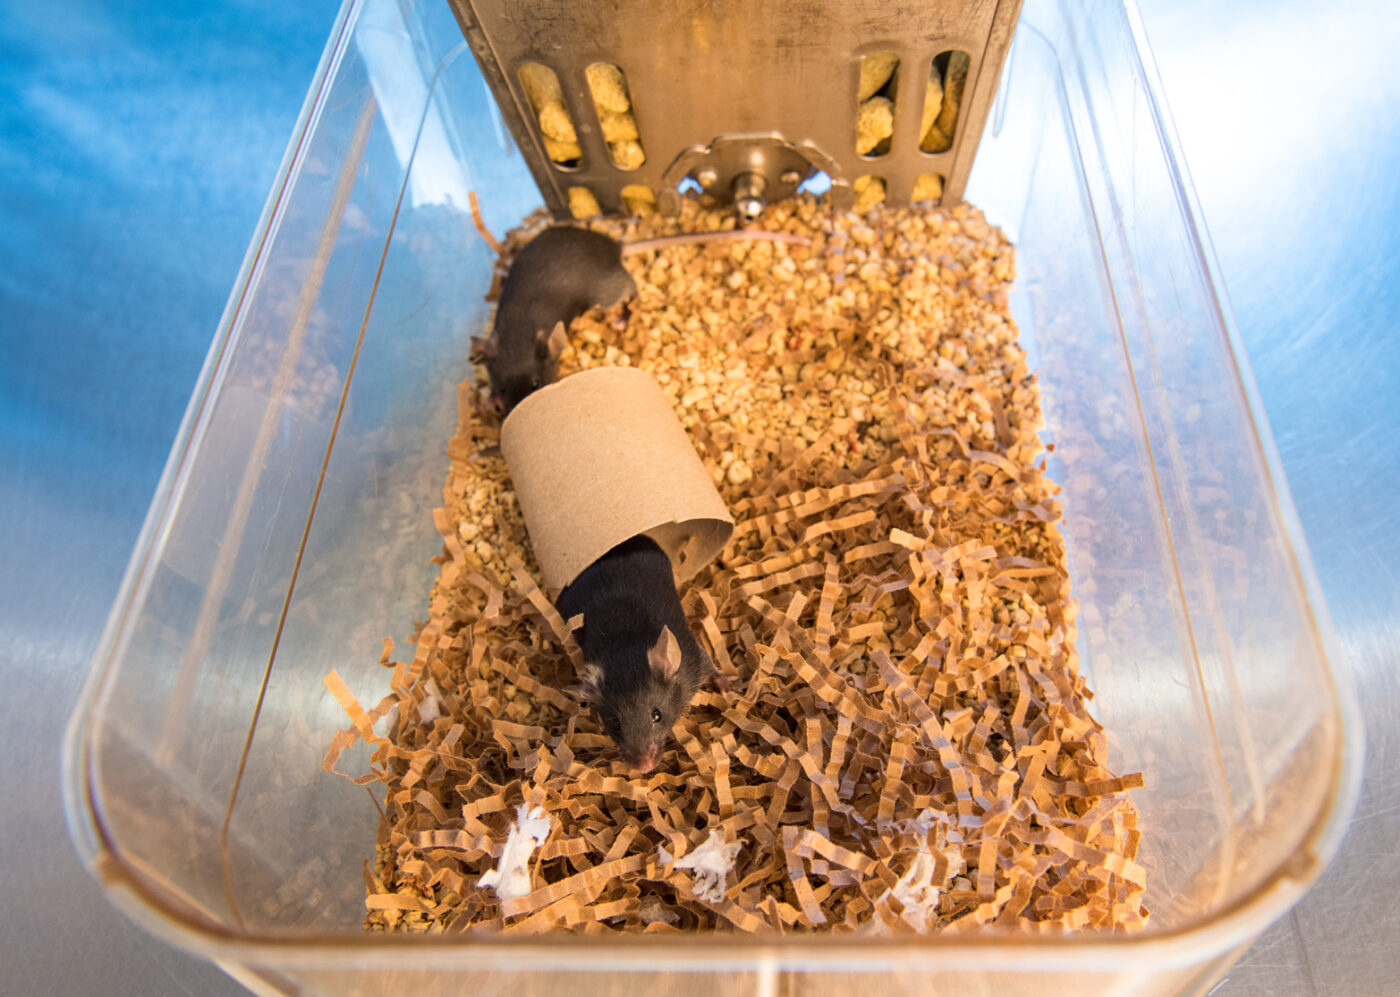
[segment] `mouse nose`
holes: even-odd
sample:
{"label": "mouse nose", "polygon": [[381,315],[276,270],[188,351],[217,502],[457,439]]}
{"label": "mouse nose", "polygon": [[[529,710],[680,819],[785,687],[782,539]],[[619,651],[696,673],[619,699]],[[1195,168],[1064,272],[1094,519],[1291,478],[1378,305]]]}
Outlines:
{"label": "mouse nose", "polygon": [[634,766],[639,774],[646,774],[654,767],[659,753],[659,745],[654,743],[648,745],[641,757],[634,762]]}

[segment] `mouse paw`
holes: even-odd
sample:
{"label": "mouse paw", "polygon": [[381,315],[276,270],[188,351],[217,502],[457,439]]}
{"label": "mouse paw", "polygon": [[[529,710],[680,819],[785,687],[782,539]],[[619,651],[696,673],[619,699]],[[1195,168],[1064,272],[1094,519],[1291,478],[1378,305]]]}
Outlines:
{"label": "mouse paw", "polygon": [[476,401],[476,408],[478,416],[488,421],[499,420],[504,414],[504,403],[499,396],[489,392],[478,394]]}
{"label": "mouse paw", "polygon": [[715,673],[714,678],[714,684],[718,691],[725,693],[732,692],[739,688],[741,682],[740,678],[736,675],[721,673]]}

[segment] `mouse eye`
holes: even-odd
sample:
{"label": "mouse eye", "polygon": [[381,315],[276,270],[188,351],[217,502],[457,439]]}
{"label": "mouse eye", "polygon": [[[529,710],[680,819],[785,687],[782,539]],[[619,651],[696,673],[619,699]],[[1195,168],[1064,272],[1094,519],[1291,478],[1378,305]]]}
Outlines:
{"label": "mouse eye", "polygon": [[653,723],[658,724],[662,723],[662,714],[659,708],[653,708],[651,712],[651,716]]}

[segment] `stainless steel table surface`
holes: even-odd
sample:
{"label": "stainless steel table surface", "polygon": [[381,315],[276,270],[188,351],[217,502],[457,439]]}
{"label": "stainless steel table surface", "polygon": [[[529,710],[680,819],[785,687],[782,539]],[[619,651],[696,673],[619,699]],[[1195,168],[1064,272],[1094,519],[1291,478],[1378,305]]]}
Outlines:
{"label": "stainless steel table surface", "polygon": [[[190,5],[164,0],[109,6],[92,0],[0,1],[0,559],[0,943],[0,992],[20,994],[238,994],[243,990],[215,969],[146,936],[115,913],[73,855],[61,817],[58,784],[59,740],[180,417],[336,12],[334,4],[236,0]],[[1400,491],[1400,155],[1400,19],[1387,5],[1141,0],[1143,15],[1293,495],[1367,723],[1367,769],[1361,802],[1339,856],[1309,895],[1245,954],[1218,989],[1219,994],[1400,994],[1400,753],[1400,573],[1393,551]]]}

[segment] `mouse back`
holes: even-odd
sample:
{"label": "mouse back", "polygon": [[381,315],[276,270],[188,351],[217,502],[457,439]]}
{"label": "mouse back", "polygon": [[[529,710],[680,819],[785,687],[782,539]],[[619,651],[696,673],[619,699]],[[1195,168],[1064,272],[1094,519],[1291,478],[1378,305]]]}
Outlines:
{"label": "mouse back", "polygon": [[635,283],[621,263],[621,246],[610,237],[590,230],[563,225],[546,228],[516,254],[502,284],[492,333],[487,368],[493,391],[506,413],[531,392],[555,380],[560,341],[551,337],[551,331],[561,323],[565,326],[593,306],[609,307],[635,294]]}
{"label": "mouse back", "polygon": [[635,293],[635,283],[622,264],[622,247],[617,241],[601,233],[566,225],[548,227],[517,253],[502,285],[498,314],[532,316],[548,311],[548,318],[540,323],[547,329],[557,321],[567,321],[593,306],[608,307]]}

